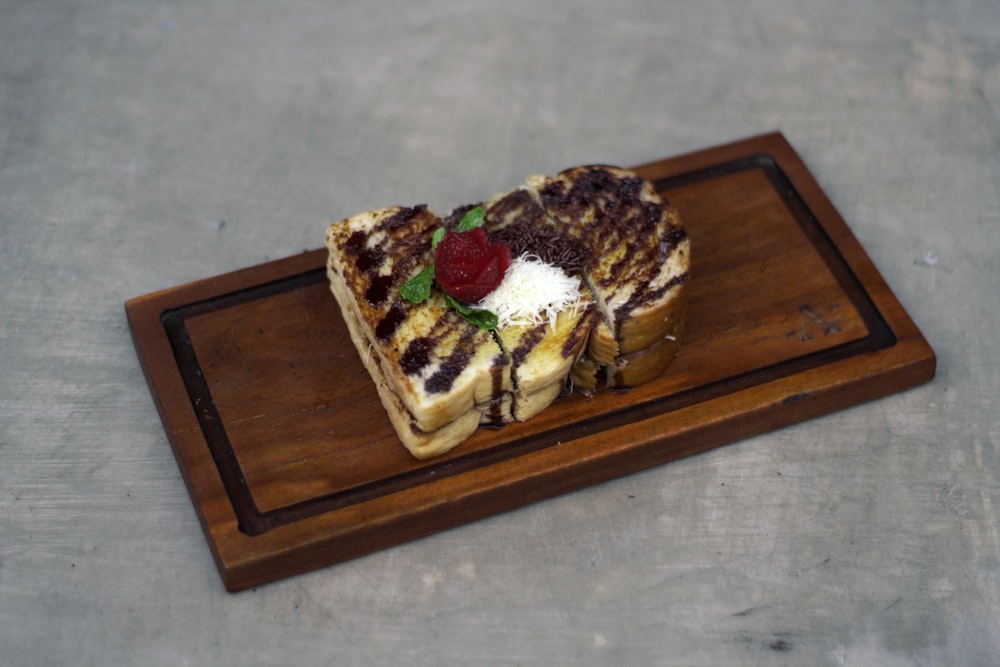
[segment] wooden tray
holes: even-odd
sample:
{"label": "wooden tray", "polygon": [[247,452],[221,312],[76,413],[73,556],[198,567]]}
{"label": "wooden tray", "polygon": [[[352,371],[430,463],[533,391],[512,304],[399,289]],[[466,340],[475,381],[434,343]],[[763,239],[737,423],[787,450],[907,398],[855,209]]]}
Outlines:
{"label": "wooden tray", "polygon": [[369,379],[351,343],[324,276],[325,250],[321,249],[129,300],[125,307],[142,367],[226,588],[235,591],[328,565],[494,514],[918,385],[934,377],[935,355],[784,136],[774,133],[638,167],[679,209],[692,239],[692,273],[687,331],[678,358],[659,380],[624,393],[605,392],[597,399],[567,395],[530,422],[480,432],[449,455],[423,462],[412,459],[397,440]]}

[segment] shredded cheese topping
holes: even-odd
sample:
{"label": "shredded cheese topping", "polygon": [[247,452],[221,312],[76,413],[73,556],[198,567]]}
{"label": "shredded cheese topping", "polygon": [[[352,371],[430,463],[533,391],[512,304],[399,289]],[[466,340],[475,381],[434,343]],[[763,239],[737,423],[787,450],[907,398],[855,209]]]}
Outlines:
{"label": "shredded cheese topping", "polygon": [[498,316],[498,328],[510,326],[535,326],[547,322],[554,329],[558,315],[565,310],[580,307],[580,279],[570,277],[560,268],[544,262],[535,255],[525,253],[513,260],[499,286],[478,303],[477,307],[489,310]]}

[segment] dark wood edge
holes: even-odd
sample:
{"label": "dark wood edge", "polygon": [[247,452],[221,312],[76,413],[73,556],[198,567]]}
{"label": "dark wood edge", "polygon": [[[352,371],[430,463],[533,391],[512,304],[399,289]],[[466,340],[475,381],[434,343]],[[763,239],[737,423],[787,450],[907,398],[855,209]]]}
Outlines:
{"label": "dark wood edge", "polygon": [[[225,543],[230,525],[239,525],[234,509],[227,508],[223,516],[206,516],[204,505],[197,500],[205,495],[215,496],[225,493],[225,485],[207,447],[186,447],[189,438],[200,438],[201,426],[194,407],[188,399],[187,389],[178,368],[172,347],[162,320],[164,315],[179,304],[207,302],[219,294],[235,292],[245,288],[248,283],[275,281],[301,273],[325,262],[326,249],[317,249],[292,256],[166,289],[127,300],[125,306],[127,320],[142,369],[171,447],[177,461],[200,523],[208,539],[210,549],[224,581],[230,558],[219,545]],[[183,411],[168,410],[166,406],[186,404],[191,409]]]}
{"label": "dark wood edge", "polygon": [[[350,508],[279,528],[258,538],[237,537],[242,555],[250,556],[255,547],[248,540],[274,541],[276,549],[261,548],[256,556],[231,561],[223,576],[226,587],[234,592],[376,552],[386,547],[385,535],[391,533],[393,545],[414,540],[477,520],[700,453],[842,409],[848,401],[852,405],[873,400],[928,381],[933,377],[933,364],[926,359],[914,364],[904,357],[875,375],[859,373],[855,380],[804,393],[790,378],[774,385],[770,399],[721,416],[711,402],[689,406],[668,415],[635,422],[616,432],[616,445],[611,446],[601,434],[590,435],[560,446],[563,455],[554,461],[552,449],[533,452],[516,461],[517,469],[493,465],[491,477],[454,476],[436,485],[435,495],[404,492],[373,499],[362,507]],[[293,560],[276,548],[291,539],[304,542]],[[369,516],[385,516],[386,521],[374,524],[364,520]],[[795,411],[770,409],[794,403]],[[664,434],[670,435],[671,447],[662,446]]]}

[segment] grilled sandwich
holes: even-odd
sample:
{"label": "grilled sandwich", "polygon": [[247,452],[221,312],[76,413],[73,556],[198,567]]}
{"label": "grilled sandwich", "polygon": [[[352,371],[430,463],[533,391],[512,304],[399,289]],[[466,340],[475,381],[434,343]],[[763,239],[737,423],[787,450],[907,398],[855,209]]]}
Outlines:
{"label": "grilled sandwich", "polygon": [[481,203],[483,228],[491,239],[508,245],[514,258],[501,283],[479,303],[469,305],[496,313],[496,323],[489,331],[464,319],[437,285],[420,303],[412,303],[401,294],[404,285],[434,263],[435,233],[456,230],[473,205],[459,207],[441,219],[424,207],[393,207],[365,212],[332,224],[327,231],[328,276],[348,329],[402,443],[418,459],[448,452],[483,425],[498,425],[535,416],[572,386],[588,394],[606,385],[627,388],[657,376],[674,358],[683,327],[689,246],[676,212],[659,198],[650,185],[625,170],[594,165],[564,171],[553,178],[532,177],[521,187]]}

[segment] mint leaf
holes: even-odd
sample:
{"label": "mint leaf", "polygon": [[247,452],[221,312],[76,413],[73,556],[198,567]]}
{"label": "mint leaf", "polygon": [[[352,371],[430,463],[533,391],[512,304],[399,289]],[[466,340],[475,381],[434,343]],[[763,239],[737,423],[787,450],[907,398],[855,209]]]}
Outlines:
{"label": "mint leaf", "polygon": [[405,283],[400,289],[400,294],[403,298],[417,305],[429,297],[434,279],[435,273],[433,265],[427,267],[418,274]]}
{"label": "mint leaf", "polygon": [[469,306],[459,301],[449,294],[445,294],[446,304],[453,309],[463,315],[467,314],[474,309]]}
{"label": "mint leaf", "polygon": [[445,236],[446,230],[442,227],[437,229],[434,233],[432,237],[431,251],[433,252],[444,237]]}
{"label": "mint leaf", "polygon": [[486,330],[494,330],[498,325],[498,316],[487,310],[477,309],[461,314],[466,320],[480,328]]}
{"label": "mint leaf", "polygon": [[456,228],[456,232],[466,232],[483,225],[485,221],[485,211],[481,206],[477,206],[466,213]]}
{"label": "mint leaf", "polygon": [[[400,289],[400,293],[403,298],[417,305],[429,297],[435,277],[435,266],[431,264],[404,284]],[[431,243],[432,254],[446,234],[446,230],[442,227],[437,229],[432,236]]]}
{"label": "mint leaf", "polygon": [[491,330],[496,328],[498,324],[498,316],[488,310],[473,308],[456,300],[451,295],[446,295],[446,304],[460,314],[464,319],[482,329]]}

